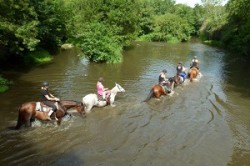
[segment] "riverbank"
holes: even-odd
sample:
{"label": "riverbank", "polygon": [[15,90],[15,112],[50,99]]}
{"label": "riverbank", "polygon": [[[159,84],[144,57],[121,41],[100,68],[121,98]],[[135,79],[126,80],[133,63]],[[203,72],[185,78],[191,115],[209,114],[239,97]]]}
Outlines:
{"label": "riverbank", "polygon": [[0,93],[2,93],[6,92],[9,88],[10,81],[9,81],[1,76],[0,77]]}

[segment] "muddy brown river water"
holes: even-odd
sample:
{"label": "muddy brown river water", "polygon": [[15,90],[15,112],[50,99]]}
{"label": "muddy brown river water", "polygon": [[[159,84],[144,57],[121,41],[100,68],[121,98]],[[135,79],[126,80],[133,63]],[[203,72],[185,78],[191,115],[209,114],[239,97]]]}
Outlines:
{"label": "muddy brown river water", "polygon": [[[95,165],[116,166],[161,166],[165,165],[176,166],[188,165],[197,166],[250,165],[250,94],[249,81],[250,67],[244,60],[233,58],[226,52],[217,48],[210,47],[197,42],[174,44],[137,42],[131,49],[123,52],[123,62],[119,64],[101,64],[91,63],[78,56],[79,52],[74,49],[65,51],[56,56],[53,63],[26,71],[10,71],[5,73],[14,83],[9,92],[0,95],[0,115],[2,119],[0,123],[0,163],[7,165],[82,165],[91,166]],[[72,119],[65,119],[60,126],[50,123],[42,124],[36,121],[31,128],[17,131],[12,129],[17,119],[17,109],[22,103],[40,99],[40,85],[42,81],[49,81],[52,93],[63,99],[70,99],[80,101],[86,94],[95,92],[95,85],[99,76],[103,76],[105,80],[105,86],[111,88],[118,82],[127,92],[117,94],[115,103],[116,107],[107,106],[102,108],[94,108],[84,120],[73,111]],[[174,76],[176,64],[181,60],[187,68],[195,54],[201,62],[201,70],[202,76],[199,80],[192,83],[188,82],[176,88],[174,95],[162,97],[159,101],[153,98],[148,103],[142,102],[146,97],[151,87],[157,82],[160,71],[166,67],[168,76]]]}

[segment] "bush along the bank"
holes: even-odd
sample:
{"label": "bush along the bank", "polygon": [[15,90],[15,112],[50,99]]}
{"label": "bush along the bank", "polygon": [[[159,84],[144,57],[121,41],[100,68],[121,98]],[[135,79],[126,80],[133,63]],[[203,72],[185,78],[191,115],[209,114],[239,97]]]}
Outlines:
{"label": "bush along the bank", "polygon": [[91,61],[96,62],[117,63],[122,61],[122,48],[120,44],[119,43],[117,36],[113,33],[111,29],[106,27],[103,23],[99,23],[95,22],[85,26],[81,32],[81,33],[76,36],[72,41],[77,47],[81,48],[85,57]]}
{"label": "bush along the bank", "polygon": [[6,79],[1,76],[0,77],[0,93],[2,93],[6,92],[9,88],[10,82]]}
{"label": "bush along the bank", "polygon": [[27,65],[38,65],[47,63],[51,61],[52,61],[53,57],[51,56],[49,52],[43,49],[38,49],[35,51],[29,52],[28,54],[24,55],[23,54],[24,63]]}

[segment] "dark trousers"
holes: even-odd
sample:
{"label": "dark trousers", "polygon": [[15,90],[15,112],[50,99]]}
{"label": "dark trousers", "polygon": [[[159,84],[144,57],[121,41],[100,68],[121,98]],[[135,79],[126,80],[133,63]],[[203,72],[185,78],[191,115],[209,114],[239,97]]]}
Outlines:
{"label": "dark trousers", "polygon": [[57,110],[57,108],[54,102],[52,101],[43,101],[44,104],[52,108],[52,109],[55,113]]}

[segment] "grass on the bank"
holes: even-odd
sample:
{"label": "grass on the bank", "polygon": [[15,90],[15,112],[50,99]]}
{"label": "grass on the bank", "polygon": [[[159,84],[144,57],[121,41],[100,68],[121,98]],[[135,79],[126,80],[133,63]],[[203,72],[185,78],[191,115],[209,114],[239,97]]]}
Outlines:
{"label": "grass on the bank", "polygon": [[44,64],[49,62],[52,61],[53,58],[52,55],[50,55],[48,51],[42,49],[38,49],[38,50],[28,53],[24,58],[24,60],[25,64],[30,65],[36,64],[37,65]]}
{"label": "grass on the bank", "polygon": [[166,38],[164,39],[159,39],[154,36],[154,34],[146,34],[148,35],[143,35],[136,39],[136,41],[143,41],[152,42],[156,41],[169,43],[174,44],[182,42],[175,37],[170,36],[166,36]]}
{"label": "grass on the bank", "polygon": [[0,76],[0,93],[6,92],[9,88],[8,84],[9,85],[10,84],[8,80]]}

